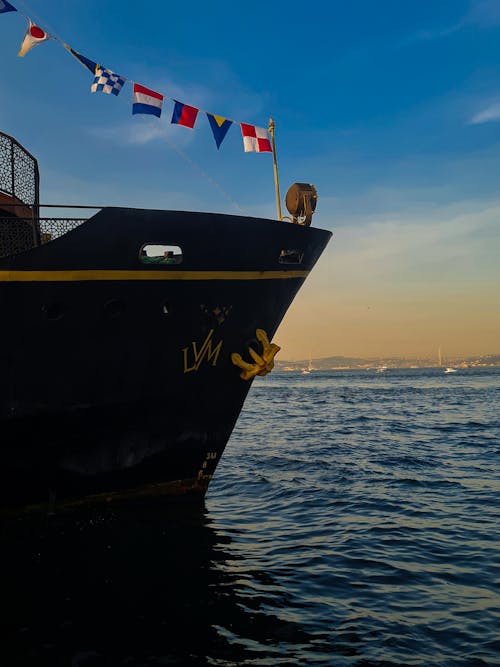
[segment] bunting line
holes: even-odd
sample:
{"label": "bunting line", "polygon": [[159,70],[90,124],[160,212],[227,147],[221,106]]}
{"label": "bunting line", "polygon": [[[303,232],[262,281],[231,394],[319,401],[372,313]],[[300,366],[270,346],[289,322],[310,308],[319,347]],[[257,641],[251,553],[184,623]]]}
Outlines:
{"label": "bunting line", "polygon": [[[9,0],[0,0],[0,15],[11,12],[17,12],[29,22],[18,56],[22,57],[33,48],[41,43],[52,39],[58,42],[94,76],[91,86],[91,92],[101,92],[118,96],[125,84],[129,79],[118,74],[78,52],[57,36],[48,33],[38,25],[32,22],[31,18],[22,14]],[[268,129],[233,120],[198,108],[168,97],[175,104],[170,123],[194,129],[200,111],[206,115],[218,150],[233,124],[238,123],[241,129],[245,152],[272,152],[272,148],[270,134]],[[132,114],[147,114],[160,117],[165,96],[133,81],[133,90]]]}

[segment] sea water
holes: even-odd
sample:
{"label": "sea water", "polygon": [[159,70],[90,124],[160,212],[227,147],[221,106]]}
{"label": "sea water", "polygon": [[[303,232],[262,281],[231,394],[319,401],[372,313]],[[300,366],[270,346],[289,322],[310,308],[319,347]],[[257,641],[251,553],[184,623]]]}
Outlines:
{"label": "sea water", "polygon": [[69,665],[76,667],[100,665],[355,665],[359,667],[413,665],[499,665],[498,520],[500,429],[500,368],[463,369],[448,375],[437,369],[292,373],[274,373],[255,382],[202,507],[171,506],[153,502],[20,517],[2,523],[2,539],[0,664],[5,665]]}

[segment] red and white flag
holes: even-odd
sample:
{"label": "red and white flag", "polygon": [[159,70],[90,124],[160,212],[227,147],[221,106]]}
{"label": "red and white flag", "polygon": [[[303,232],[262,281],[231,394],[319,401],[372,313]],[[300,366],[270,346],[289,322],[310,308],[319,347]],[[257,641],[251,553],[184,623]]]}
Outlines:
{"label": "red and white flag", "polygon": [[161,116],[162,107],[164,96],[139,84],[134,83],[133,88],[133,105],[132,114],[150,114],[159,117]]}
{"label": "red and white flag", "polygon": [[23,57],[26,53],[34,47],[42,42],[47,40],[51,38],[50,35],[38,26],[32,23],[32,22],[28,17],[29,24],[18,55],[19,57]]}
{"label": "red and white flag", "polygon": [[245,152],[272,152],[270,137],[269,133],[266,129],[243,123],[240,123],[241,127]]}

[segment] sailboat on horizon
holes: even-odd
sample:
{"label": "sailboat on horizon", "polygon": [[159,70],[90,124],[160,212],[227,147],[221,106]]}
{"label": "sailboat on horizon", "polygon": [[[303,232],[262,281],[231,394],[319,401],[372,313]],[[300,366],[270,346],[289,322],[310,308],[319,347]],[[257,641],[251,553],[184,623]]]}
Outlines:
{"label": "sailboat on horizon", "polygon": [[314,369],[312,365],[312,357],[310,352],[308,366],[302,369],[302,374],[310,374]]}
{"label": "sailboat on horizon", "polygon": [[[444,371],[445,374],[448,374],[457,372],[457,369],[453,367],[446,367]],[[441,345],[438,349],[438,353],[439,367],[442,367],[442,362]]]}

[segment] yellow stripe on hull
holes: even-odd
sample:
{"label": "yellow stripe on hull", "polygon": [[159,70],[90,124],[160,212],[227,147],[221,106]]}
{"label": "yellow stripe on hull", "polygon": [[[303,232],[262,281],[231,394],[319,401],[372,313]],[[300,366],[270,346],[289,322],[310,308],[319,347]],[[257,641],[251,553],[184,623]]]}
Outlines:
{"label": "yellow stripe on hull", "polygon": [[245,281],[252,280],[268,280],[302,278],[306,277],[310,271],[184,271],[140,270],[136,271],[124,270],[67,270],[61,271],[5,270],[0,272],[0,282],[73,282],[96,281],[184,281],[241,280]]}

